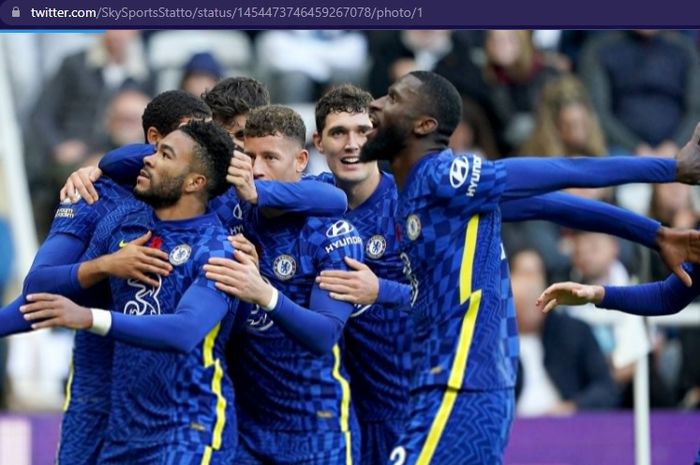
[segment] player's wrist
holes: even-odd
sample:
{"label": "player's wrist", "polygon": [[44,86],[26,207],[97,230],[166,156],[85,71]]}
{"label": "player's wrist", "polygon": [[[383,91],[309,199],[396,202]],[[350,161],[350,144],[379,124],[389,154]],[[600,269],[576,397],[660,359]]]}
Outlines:
{"label": "player's wrist", "polygon": [[270,293],[263,299],[263,303],[260,306],[264,311],[269,312],[273,311],[276,307],[279,299],[279,292],[275,287],[269,286]]}
{"label": "player's wrist", "polygon": [[109,332],[111,328],[112,320],[112,316],[109,310],[98,309],[94,308],[89,308],[92,318],[92,323],[88,330],[88,331],[102,336],[106,336]]}
{"label": "player's wrist", "polygon": [[593,303],[594,305],[598,305],[604,300],[605,296],[605,287],[600,285],[597,285],[593,286],[593,292],[594,296],[593,299]]}

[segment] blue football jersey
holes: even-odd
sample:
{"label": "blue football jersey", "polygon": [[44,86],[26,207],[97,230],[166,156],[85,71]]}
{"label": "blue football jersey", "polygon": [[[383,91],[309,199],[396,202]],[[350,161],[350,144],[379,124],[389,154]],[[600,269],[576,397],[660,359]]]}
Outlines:
{"label": "blue football jersey", "polygon": [[455,389],[496,389],[514,386],[516,360],[518,353],[517,335],[510,297],[510,288],[500,236],[501,221],[498,202],[504,188],[506,173],[502,163],[486,161],[475,155],[454,156],[450,149],[424,157],[412,170],[399,200],[398,215],[405,272],[412,286],[412,314],[414,323],[413,356],[414,371],[412,386],[445,385]]}
{"label": "blue football jersey", "polygon": [[[322,356],[314,355],[282,330],[264,311],[255,307],[249,316],[245,335],[235,349],[232,373],[238,396],[238,407],[241,429],[245,429],[248,421],[270,430],[295,431],[349,431],[351,410],[349,385],[345,368],[338,345],[334,346],[332,351]],[[324,269],[346,269],[345,255],[362,261],[362,241],[355,228],[348,221],[290,214],[266,220],[254,210],[254,219],[250,228],[245,226],[259,250],[261,274],[278,290],[300,306],[310,308],[310,299],[316,276]]]}
{"label": "blue football jersey", "polygon": [[[385,421],[405,418],[411,371],[411,347],[412,323],[408,308],[389,308],[383,305],[376,304],[368,306],[358,305],[347,324],[344,335],[344,345],[347,368],[350,376],[353,402],[360,421]],[[396,229],[395,217],[398,201],[398,192],[392,176],[381,172],[381,180],[375,191],[365,202],[346,213],[344,217],[357,228],[364,243],[364,263],[380,278],[406,283]],[[323,173],[318,179],[334,183],[333,175]]]}
{"label": "blue football jersey", "polygon": [[[76,333],[73,351],[73,355],[67,388],[64,410],[87,409],[103,412],[110,412],[110,391],[111,369],[114,342],[110,339],[82,331]],[[68,234],[84,241],[86,250],[98,226],[107,231],[118,227],[110,213],[117,211],[122,213],[141,210],[146,207],[143,203],[135,199],[129,191],[107,177],[101,177],[94,185],[99,194],[99,200],[91,205],[81,199],[76,203],[62,202],[56,211],[49,235]],[[85,254],[80,261],[90,260]]]}
{"label": "blue football jersey", "polygon": [[243,209],[246,204],[241,202],[234,188],[229,188],[222,194],[210,200],[209,207],[218,217],[223,225],[227,226],[229,234],[234,235],[244,232]]}
{"label": "blue football jersey", "polygon": [[167,252],[173,269],[169,276],[159,279],[159,285],[155,288],[134,280],[110,279],[115,311],[131,315],[161,315],[174,313],[180,299],[190,286],[200,286],[218,293],[229,302],[230,310],[222,321],[189,353],[151,350],[120,342],[115,342],[112,375],[110,422],[107,435],[110,440],[123,443],[164,444],[185,444],[210,446],[216,451],[226,440],[235,443],[235,419],[233,407],[233,387],[226,373],[224,350],[235,315],[237,301],[217,290],[213,282],[205,278],[203,267],[211,257],[232,257],[233,249],[226,239],[227,232],[214,213],[209,213],[192,219],[175,221],[159,221],[151,209],[112,216],[118,227],[109,229],[98,228],[87,254],[92,257],[114,252],[123,245],[150,230],[154,234],[147,245]]}

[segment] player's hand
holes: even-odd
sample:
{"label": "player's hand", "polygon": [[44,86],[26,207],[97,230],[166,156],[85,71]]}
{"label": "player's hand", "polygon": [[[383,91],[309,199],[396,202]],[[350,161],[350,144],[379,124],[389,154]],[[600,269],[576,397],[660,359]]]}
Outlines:
{"label": "player's hand", "polygon": [[210,258],[204,269],[206,277],[214,281],[217,288],[240,299],[240,300],[261,306],[265,306],[270,302],[273,292],[271,285],[264,280],[252,258],[241,251],[235,250],[234,255],[235,260],[223,258]]}
{"label": "player's hand", "polygon": [[692,279],[682,266],[683,262],[700,263],[700,231],[694,230],[678,230],[665,227],[661,227],[658,232],[656,241],[659,249],[659,253],[667,267],[688,287],[692,286]]}
{"label": "player's hand", "polygon": [[677,181],[687,184],[700,184],[700,123],[698,123],[688,143],[678,151],[675,158],[677,163]]}
{"label": "player's hand", "polygon": [[377,277],[368,266],[363,263],[346,256],[345,261],[352,271],[336,270],[325,270],[321,272],[316,281],[321,289],[328,291],[331,298],[355,304],[370,305],[374,304],[377,300],[379,288],[379,281]]}
{"label": "player's hand", "polygon": [[56,327],[63,327],[76,330],[89,329],[92,325],[92,312],[87,308],[78,305],[69,299],[59,295],[44,293],[31,294],[27,296],[28,303],[20,307],[20,311],[23,313],[25,320],[31,323],[32,329],[38,329]]}
{"label": "player's hand", "polygon": [[590,303],[599,304],[604,297],[605,293],[603,286],[593,285],[584,285],[573,282],[564,282],[560,283],[556,283],[548,287],[540,296],[536,302],[536,306],[544,312],[549,312],[558,305],[582,305]]}
{"label": "player's hand", "polygon": [[60,201],[68,199],[75,203],[82,197],[88,204],[92,204],[98,200],[99,196],[93,184],[102,176],[102,172],[97,166],[90,166],[81,168],[71,174],[60,192]]}
{"label": "player's hand", "polygon": [[257,268],[259,269],[259,257],[255,245],[244,236],[244,235],[240,233],[233,236],[229,236],[228,239],[235,249],[249,256],[254,262]]}
{"label": "player's hand", "polygon": [[130,242],[125,244],[116,252],[102,257],[103,263],[103,271],[111,276],[126,279],[135,279],[153,287],[158,287],[159,283],[159,279],[154,279],[151,275],[168,276],[172,270],[172,266],[168,260],[168,254],[161,250],[145,246],[150,239],[152,234],[150,231],[140,237]]}
{"label": "player's hand", "polygon": [[254,205],[257,204],[258,196],[254,182],[253,171],[253,166],[251,157],[240,151],[235,150],[229,164],[226,180],[235,187],[239,197],[243,200]]}

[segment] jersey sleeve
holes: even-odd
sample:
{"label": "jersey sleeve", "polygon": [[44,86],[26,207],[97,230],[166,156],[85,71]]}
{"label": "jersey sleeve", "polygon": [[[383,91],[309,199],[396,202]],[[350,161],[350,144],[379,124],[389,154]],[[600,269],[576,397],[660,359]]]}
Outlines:
{"label": "jersey sleeve", "polygon": [[424,163],[417,169],[422,172],[416,174],[424,184],[421,188],[421,194],[436,198],[451,208],[458,208],[465,217],[496,209],[504,187],[503,183],[506,173],[502,164],[485,160],[479,156],[471,154],[466,154],[455,156],[437,156],[432,163]]}
{"label": "jersey sleeve", "polygon": [[112,325],[108,335],[118,340],[142,347],[163,350],[175,350],[185,353],[189,352],[200,343],[216,324],[222,320],[230,309],[230,301],[222,292],[197,284],[193,284],[186,290],[173,314],[140,316],[124,314],[119,312],[112,312]]}
{"label": "jersey sleeve", "polygon": [[643,316],[656,316],[674,314],[679,312],[688,306],[700,293],[700,269],[698,265],[685,263],[683,267],[691,276],[693,283],[692,287],[685,286],[675,274],[671,274],[663,281],[624,287],[612,286],[605,286],[605,297],[598,307]]}
{"label": "jersey sleeve", "polygon": [[309,216],[330,216],[337,217],[343,215],[347,208],[347,198],[344,192],[333,185],[329,183],[306,178],[299,182],[255,181],[256,188],[258,193],[258,208],[272,208],[288,212],[303,213]]}
{"label": "jersey sleeve", "polygon": [[638,243],[652,249],[657,249],[656,236],[661,226],[659,222],[609,204],[563,193],[552,193],[521,199],[505,201],[500,204],[503,222],[513,222],[533,220],[547,220],[568,228],[608,234]]}
{"label": "jersey sleeve", "polygon": [[234,230],[239,226],[244,225],[244,207],[247,211],[248,207],[241,202],[234,188],[229,188],[222,194],[209,201],[209,209],[214,212],[224,226],[230,230]]}
{"label": "jersey sleeve", "polygon": [[507,173],[503,198],[507,200],[531,196],[573,187],[604,187],[636,182],[653,183],[661,183],[676,182],[676,163],[674,159],[655,157],[622,157],[554,157],[550,158],[536,157],[515,157],[495,162],[503,165]]}
{"label": "jersey sleeve", "polygon": [[89,241],[95,231],[97,225],[104,218],[123,208],[126,200],[130,202],[135,202],[132,194],[109,178],[103,176],[95,182],[95,188],[99,195],[99,199],[91,205],[81,199],[74,204],[69,200],[60,203],[55,212],[49,235],[56,234],[70,234],[82,240]]}
{"label": "jersey sleeve", "polygon": [[122,185],[134,186],[139,173],[143,166],[143,158],[156,152],[155,146],[148,144],[130,144],[118,148],[106,153],[100,161],[99,166],[103,173]]}

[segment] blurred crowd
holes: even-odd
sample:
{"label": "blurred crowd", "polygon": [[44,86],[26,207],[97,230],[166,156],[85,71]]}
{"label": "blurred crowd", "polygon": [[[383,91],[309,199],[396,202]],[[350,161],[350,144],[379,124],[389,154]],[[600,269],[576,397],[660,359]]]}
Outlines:
{"label": "blurred crowd", "polygon": [[[179,87],[199,96],[223,77],[234,75],[252,75],[269,86],[273,102],[295,107],[313,132],[313,102],[333,83],[352,82],[380,97],[395,79],[412,70],[433,70],[455,83],[465,101],[462,121],[450,140],[454,151],[475,151],[490,159],[517,156],[673,156],[700,119],[700,34],[696,31],[611,31],[499,30],[477,31],[424,30],[394,31],[119,31],[100,34],[32,35],[7,43],[17,116],[24,134],[25,160],[39,238],[47,233],[61,184],[79,166],[96,163],[104,152],[130,142],[142,142],[141,113],[151,97],[160,91]],[[635,360],[649,357],[653,407],[700,408],[700,328],[657,328],[637,317],[611,312],[595,319],[590,308],[569,309],[545,315],[534,308],[535,297],[551,282],[570,279],[585,283],[621,285],[665,278],[668,272],[655,254],[648,254],[635,245],[602,235],[569,231],[544,221],[504,225],[502,237],[512,265],[514,295],[519,319],[522,349],[518,411],[523,415],[568,413],[580,409],[630,407]],[[576,190],[575,194],[613,203],[678,228],[698,227],[698,193],[695,188],[676,184],[653,186],[632,185],[616,189]],[[317,154],[310,165],[313,172],[323,171],[325,162]],[[0,250],[0,264],[7,264],[10,251]],[[0,345],[0,375],[4,356]],[[0,286],[6,274],[0,267]],[[7,228],[0,221],[0,237]]]}

